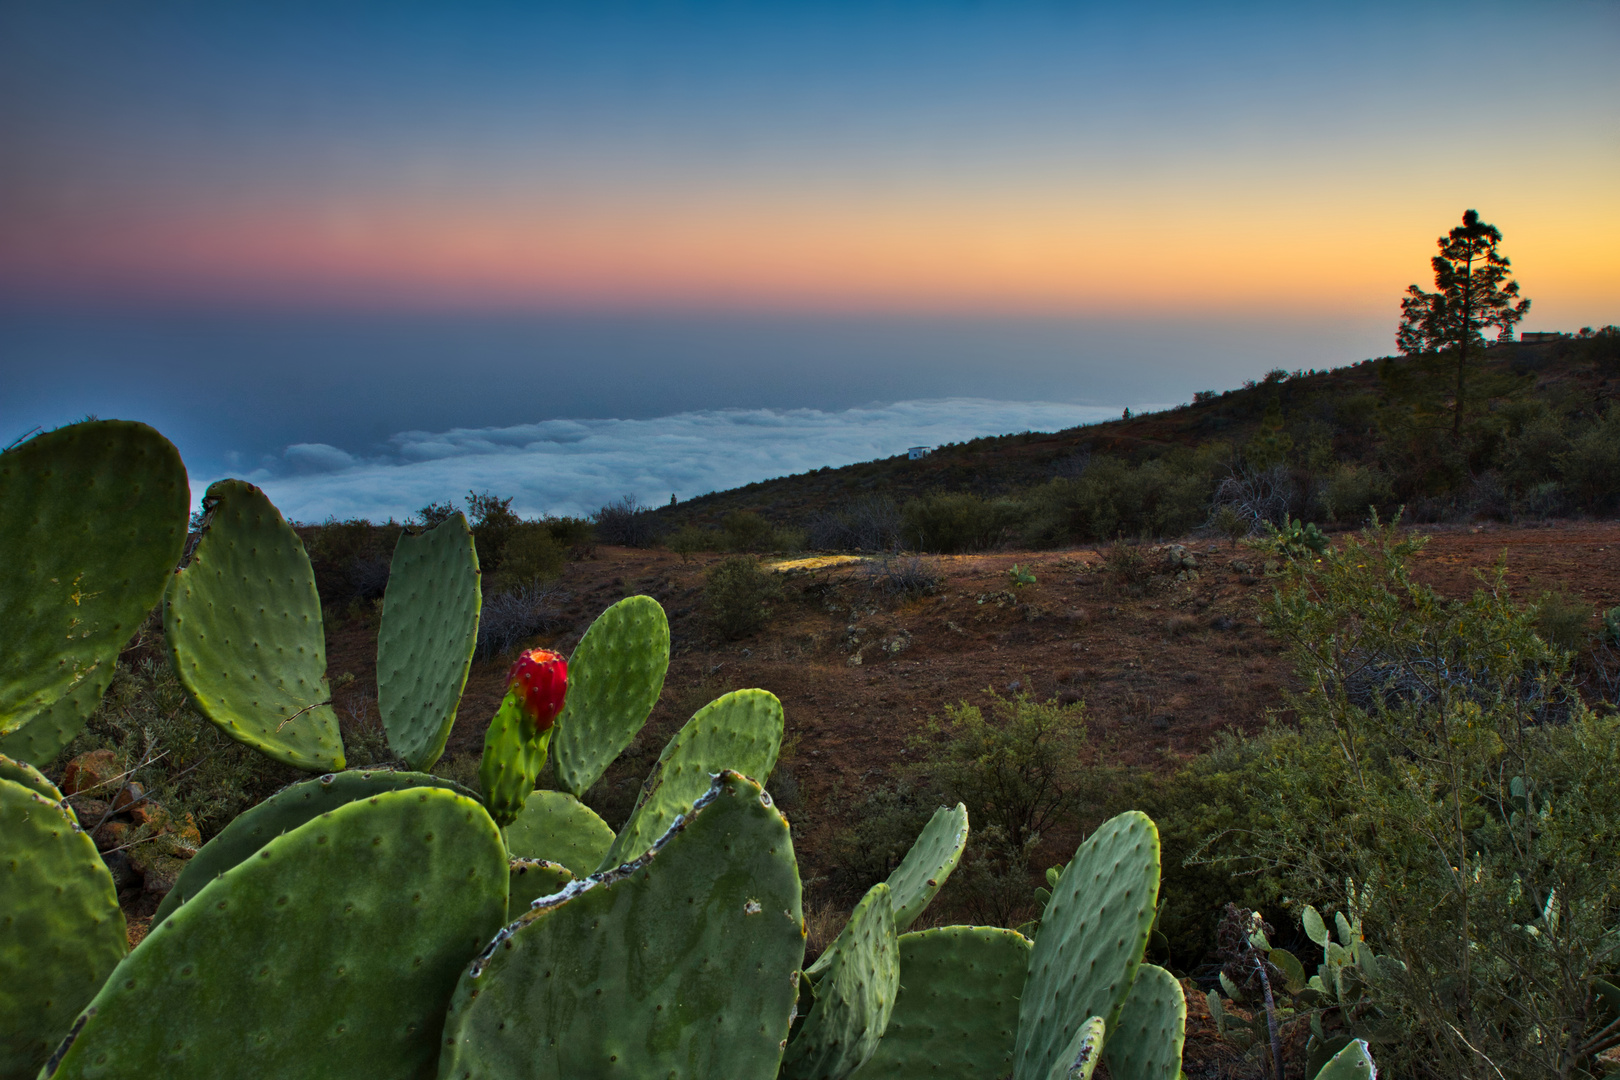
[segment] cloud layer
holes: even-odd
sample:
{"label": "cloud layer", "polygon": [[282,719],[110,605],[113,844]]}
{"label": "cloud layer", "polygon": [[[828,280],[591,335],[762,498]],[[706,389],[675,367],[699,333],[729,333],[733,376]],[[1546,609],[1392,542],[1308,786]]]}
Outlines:
{"label": "cloud layer", "polygon": [[287,446],[280,460],[243,477],[260,485],[289,518],[305,522],[335,518],[404,519],[431,501],[460,500],[470,489],[514,497],[513,507],[525,515],[590,513],[626,493],[650,504],[688,498],[765,479],[892,456],[912,447],[1028,430],[1054,431],[1119,415],[1118,407],[951,398],[907,401],[837,411],[760,409],[689,412],[652,419],[553,420],[507,427],[404,432],[393,436],[384,452],[368,459],[322,443]]}

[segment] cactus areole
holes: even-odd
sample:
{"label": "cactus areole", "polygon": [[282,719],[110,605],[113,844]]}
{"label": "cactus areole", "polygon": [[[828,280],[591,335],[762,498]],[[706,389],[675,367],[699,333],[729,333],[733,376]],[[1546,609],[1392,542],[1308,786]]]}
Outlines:
{"label": "cactus areole", "polygon": [[531,738],[549,731],[564,706],[567,687],[567,664],[565,658],[554,651],[536,648],[524,651],[512,665],[507,679],[507,694],[516,700],[528,725],[532,725],[532,731],[526,733]]}

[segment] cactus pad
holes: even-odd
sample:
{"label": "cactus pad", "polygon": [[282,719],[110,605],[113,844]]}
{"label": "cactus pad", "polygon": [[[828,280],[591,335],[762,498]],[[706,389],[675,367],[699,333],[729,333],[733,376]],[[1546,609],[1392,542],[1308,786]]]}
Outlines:
{"label": "cactus pad", "polygon": [[116,665],[107,662],[66,692],[52,704],[25,721],[17,728],[0,736],[0,753],[36,765],[44,765],[54,760],[82,729],[99,704],[114,676]]}
{"label": "cactus pad", "polygon": [[575,877],[582,877],[592,872],[601,862],[613,842],[614,834],[610,826],[576,798],[564,792],[537,790],[528,796],[521,814],[504,832],[509,854],[515,858],[545,860],[565,866]]}
{"label": "cactus pad", "polygon": [[768,1080],[775,1075],[793,1009],[804,938],[798,875],[787,824],[755,781],[728,771],[718,776],[688,816],[634,863],[575,883],[501,932],[461,978],[445,1026],[439,1076],[461,1080],[541,1080],[568,1077],[717,1077]]}
{"label": "cactus pad", "polygon": [[1343,1048],[1330,1059],[1316,1075],[1315,1080],[1376,1080],[1377,1070],[1370,1055],[1367,1042],[1358,1038]]}
{"label": "cactus pad", "polygon": [[723,770],[733,770],[763,783],[774,767],[783,732],[783,709],[778,699],[766,690],[746,689],[726,694],[698,711],[669,742],[644,783],[638,803],[603,860],[600,870],[632,860],[646,850],[709,789],[711,776]]}
{"label": "cactus pad", "polygon": [[151,926],[155,927],[216,878],[249,858],[271,840],[347,803],[392,791],[416,788],[443,788],[474,799],[473,792],[450,780],[422,773],[358,770],[322,776],[293,784],[239,815],[189,859],[174,885],[154,914]]}
{"label": "cactus pad", "polygon": [[894,927],[891,894],[886,882],[877,884],[858,903],[843,934],[839,955],[815,987],[815,1004],[787,1048],[781,1071],[782,1080],[842,1080],[864,1064],[875,1052],[888,1025],[900,985],[900,959]]}
{"label": "cactus pad", "polygon": [[898,937],[901,985],[889,1023],[873,1056],[852,1075],[857,1080],[1000,1076],[1010,1068],[1019,1010],[1019,997],[1027,967],[1031,942],[1014,931],[988,927],[949,926]]}
{"label": "cactus pad", "polygon": [[569,689],[555,744],[555,765],[559,786],[576,796],[582,796],[642,728],[659,697],[669,662],[669,625],[663,609],[653,598],[639,594],[622,600],[605,610],[592,624],[569,660]]}
{"label": "cactus pad", "polygon": [[199,712],[230,737],[284,763],[310,771],[341,770],[344,765],[343,749],[327,683],[323,623],[313,573],[301,541],[260,489],[239,480],[222,480],[210,486],[204,501],[210,519],[188,565],[171,579],[164,601],[164,628],[173,669]]}
{"label": "cactus pad", "polygon": [[442,755],[468,674],[477,638],[481,601],[479,567],[472,536],[464,516],[459,513],[419,536],[402,531],[393,556],[377,643],[378,708],[390,747],[414,770],[427,770]]}
{"label": "cactus pad", "polygon": [[1147,816],[1133,810],[1109,820],[1082,843],[1053,890],[1036,937],[1021,1002],[1014,1080],[1045,1080],[1085,1017],[1102,1017],[1112,1032],[1137,973],[1156,912],[1160,855],[1157,828]]}
{"label": "cactus pad", "polygon": [[530,909],[532,902],[539,898],[554,895],[574,879],[573,874],[565,867],[558,864],[541,860],[513,858],[509,860],[509,880],[510,884],[507,915],[507,922],[515,921]]}
{"label": "cactus pad", "polygon": [[267,1078],[331,1076],[431,1077],[443,1014],[463,965],[501,924],[507,907],[508,869],[498,832],[478,803],[445,789],[422,788],[389,792],[339,807],[266,844],[257,854],[214,881],[145,938],[108,979],[55,1057],[54,1077],[162,1076],[171,1080],[218,1077]]}
{"label": "cactus pad", "polygon": [[28,786],[0,778],[0,1019],[0,1077],[32,1076],[127,951],[126,926],[117,902],[115,884],[92,842],[66,810]]}
{"label": "cactus pad", "polygon": [[1090,1017],[1077,1028],[1074,1035],[1055,1060],[1045,1080],[1090,1080],[1102,1056],[1102,1048],[1106,1033],[1106,1025],[1102,1017]]}
{"label": "cactus pad", "polygon": [[1110,1029],[1103,1053],[1113,1080],[1176,1080],[1180,1075],[1187,1009],[1183,990],[1174,976],[1162,968],[1142,963],[1116,1026]]}
{"label": "cactus pad", "polygon": [[91,421],[56,429],[0,454],[0,626],[6,627],[6,648],[0,651],[0,733],[12,732],[73,689],[111,668],[121,650],[159,599],[186,540],[187,477],[176,448],[148,425],[122,421]]}
{"label": "cactus pad", "polygon": [[[968,819],[965,806],[959,802],[955,808],[940,807],[919,835],[904,859],[887,879],[895,912],[896,933],[903,932],[927,906],[959,862],[968,837]],[[841,934],[822,953],[806,972],[813,977],[818,976],[831,965],[840,948]]]}
{"label": "cactus pad", "polygon": [[25,762],[0,755],[0,780],[8,780],[28,788],[54,803],[62,803],[63,797],[58,788],[36,768]]}

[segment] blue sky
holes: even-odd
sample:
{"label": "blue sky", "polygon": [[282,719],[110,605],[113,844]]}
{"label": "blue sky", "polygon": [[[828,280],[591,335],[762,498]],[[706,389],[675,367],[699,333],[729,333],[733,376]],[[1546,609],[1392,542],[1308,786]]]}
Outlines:
{"label": "blue sky", "polygon": [[287,467],[286,447],[314,443],[383,456],[395,434],[591,417],[633,419],[720,408],[841,410],[871,402],[955,398],[1107,404],[1177,400],[1279,367],[1324,367],[1390,351],[1401,290],[1424,277],[1434,239],[1471,206],[1500,227],[1533,311],[1527,329],[1620,322],[1620,227],[1612,210],[1620,148],[1620,8],[1611,3],[1473,4],[169,4],[3,0],[0,12],[0,429],[16,432],[91,412],[151,419],[173,433],[196,472]]}

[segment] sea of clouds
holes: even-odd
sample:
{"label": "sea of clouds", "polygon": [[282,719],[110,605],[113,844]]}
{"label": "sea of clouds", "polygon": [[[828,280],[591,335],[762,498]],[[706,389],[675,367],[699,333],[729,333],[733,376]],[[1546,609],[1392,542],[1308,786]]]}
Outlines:
{"label": "sea of clouds", "polygon": [[288,445],[281,457],[241,477],[260,485],[290,519],[314,523],[330,518],[405,519],[430,502],[461,499],[471,490],[513,497],[513,508],[524,515],[588,514],[627,494],[653,506],[776,477],[892,456],[918,445],[933,446],[982,436],[1027,431],[1055,431],[1120,415],[1120,407],[962,398],[905,401],[833,411],[810,409],[765,409],[686,412],[652,419],[561,419],[503,427],[401,432],[371,455],[359,455],[322,443]]}

